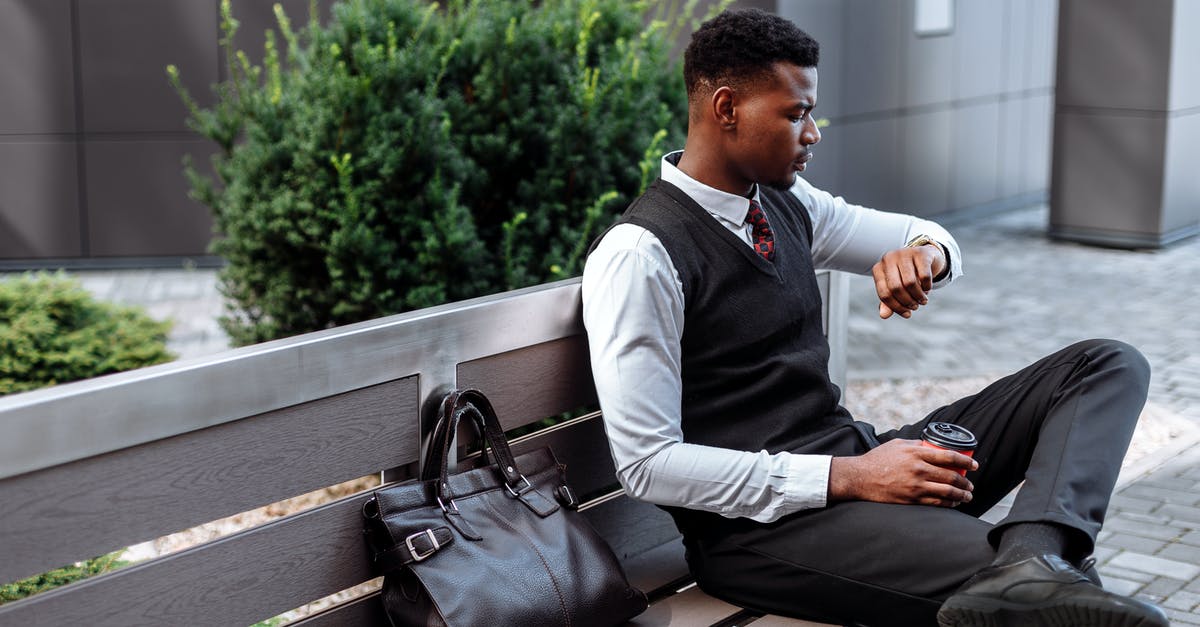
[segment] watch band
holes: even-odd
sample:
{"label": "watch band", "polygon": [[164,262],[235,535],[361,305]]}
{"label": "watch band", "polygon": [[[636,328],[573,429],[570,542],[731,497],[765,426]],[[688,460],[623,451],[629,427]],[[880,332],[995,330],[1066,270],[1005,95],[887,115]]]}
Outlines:
{"label": "watch band", "polygon": [[926,234],[918,234],[908,241],[905,245],[905,247],[916,247],[924,245],[934,245],[944,249],[941,244]]}

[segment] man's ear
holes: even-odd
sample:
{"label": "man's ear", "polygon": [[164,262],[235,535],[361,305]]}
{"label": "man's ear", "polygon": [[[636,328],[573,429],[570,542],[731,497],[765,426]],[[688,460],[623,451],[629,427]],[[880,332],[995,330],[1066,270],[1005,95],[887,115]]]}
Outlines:
{"label": "man's ear", "polygon": [[731,130],[736,127],[737,119],[735,101],[735,93],[732,87],[727,86],[723,86],[716,89],[713,94],[711,99],[712,111],[714,119],[722,130]]}

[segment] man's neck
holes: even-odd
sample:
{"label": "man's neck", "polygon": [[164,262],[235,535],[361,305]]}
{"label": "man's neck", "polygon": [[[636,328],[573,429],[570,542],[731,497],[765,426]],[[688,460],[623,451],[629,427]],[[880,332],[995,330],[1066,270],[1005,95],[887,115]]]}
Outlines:
{"label": "man's neck", "polygon": [[712,155],[707,151],[693,147],[694,142],[688,140],[685,144],[684,152],[677,165],[680,170],[695,180],[711,187],[733,194],[748,197],[752,194],[754,189],[753,184],[733,180],[725,167],[726,163],[719,155]]}

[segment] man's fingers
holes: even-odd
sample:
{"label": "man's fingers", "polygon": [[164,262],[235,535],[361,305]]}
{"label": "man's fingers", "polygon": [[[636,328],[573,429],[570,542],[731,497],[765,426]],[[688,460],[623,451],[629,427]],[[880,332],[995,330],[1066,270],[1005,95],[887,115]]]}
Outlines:
{"label": "man's fingers", "polygon": [[927,301],[927,294],[933,289],[933,272],[930,264],[924,263],[917,258],[913,258],[914,267],[919,279],[919,284]]}
{"label": "man's fingers", "polygon": [[928,303],[928,294],[933,288],[933,277],[931,253],[920,247],[898,249],[887,253],[871,268],[878,297],[881,303],[880,318],[887,319],[895,312],[906,318],[911,317],[911,312]]}
{"label": "man's fingers", "polygon": [[910,289],[910,293],[914,291],[919,302],[923,305],[928,303],[928,294],[932,289],[932,274],[929,268],[928,264],[924,263],[923,257],[918,255],[910,258],[911,267],[913,275],[913,283]]}
{"label": "man's fingers", "polygon": [[[940,491],[932,492],[927,496],[920,498],[917,502],[924,505],[929,505],[941,507],[955,507],[961,504],[970,502],[972,498],[972,494],[966,491],[953,489],[944,492]],[[932,484],[935,485],[945,485],[943,484]]]}
{"label": "man's fingers", "polygon": [[926,496],[922,498],[923,503],[926,499],[933,501],[937,501],[940,503],[928,503],[949,506],[953,506],[962,503],[967,503],[971,501],[973,497],[971,490],[953,486],[946,483],[936,482],[929,482],[923,485]]}
{"label": "man's fingers", "polygon": [[[886,254],[872,269],[877,295],[882,303],[893,313],[905,314],[917,310],[920,306],[928,303],[928,293],[932,288],[932,273],[923,263],[923,256],[912,249],[903,249]],[[891,316],[881,309],[881,317],[886,318]]]}
{"label": "man's fingers", "polygon": [[[886,284],[889,296],[907,309],[914,310],[918,307],[919,301],[910,294],[907,285],[908,280],[916,280],[911,278],[911,267],[907,264],[888,263],[885,268]],[[904,273],[906,269],[910,271],[910,277],[906,280]]]}
{"label": "man's fingers", "polygon": [[958,452],[944,449],[940,449],[927,446],[923,446],[920,451],[922,458],[927,462],[935,466],[951,469],[960,469],[970,471],[978,469],[978,462],[971,457]]}
{"label": "man's fingers", "polygon": [[906,296],[912,300],[914,309],[919,306],[927,303],[925,292],[921,285],[922,281],[920,277],[917,265],[914,258],[900,260],[898,271],[900,282],[899,288],[903,296]]}
{"label": "man's fingers", "polygon": [[873,272],[877,294],[881,302],[894,312],[904,314],[916,308],[916,303],[901,286],[898,271],[895,267],[883,263],[877,264]]}
{"label": "man's fingers", "polygon": [[[881,319],[887,319],[897,312],[892,309],[882,302],[879,302],[879,314]],[[907,310],[901,309],[899,313],[902,317],[907,318],[911,317],[911,312]]]}

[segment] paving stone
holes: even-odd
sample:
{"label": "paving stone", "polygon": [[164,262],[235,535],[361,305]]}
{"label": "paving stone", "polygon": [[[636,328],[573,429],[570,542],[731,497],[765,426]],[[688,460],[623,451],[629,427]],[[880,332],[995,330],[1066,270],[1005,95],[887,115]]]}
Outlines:
{"label": "paving stone", "polygon": [[1141,586],[1153,581],[1156,575],[1142,571],[1132,570],[1114,564],[1109,559],[1109,563],[1102,566],[1099,570],[1106,584],[1110,576],[1126,580],[1138,582]]}
{"label": "paving stone", "polygon": [[1122,496],[1152,500],[1163,503],[1187,506],[1194,505],[1200,497],[1193,493],[1181,490],[1164,488],[1139,482],[1121,491]]}
{"label": "paving stone", "polygon": [[1104,545],[1097,545],[1093,552],[1093,556],[1096,560],[1098,564],[1102,565],[1108,562],[1113,557],[1119,553],[1119,549],[1114,548]]}
{"label": "paving stone", "polygon": [[1148,498],[1138,498],[1121,493],[1110,498],[1109,513],[1129,512],[1151,513],[1162,504],[1160,500]]}
{"label": "paving stone", "polygon": [[1105,546],[1137,552],[1150,555],[1154,555],[1167,546],[1166,541],[1123,533],[1118,533],[1113,535],[1103,542]]}
{"label": "paving stone", "polygon": [[1189,612],[1183,612],[1169,608],[1163,608],[1168,617],[1172,625],[1200,625],[1200,614]]}
{"label": "paving stone", "polygon": [[1156,553],[1156,556],[1194,564],[1200,564],[1200,547],[1175,542],[1168,545]]}
{"label": "paving stone", "polygon": [[1159,601],[1181,590],[1187,582],[1183,580],[1164,577],[1158,577],[1146,585],[1138,594],[1158,599]]}
{"label": "paving stone", "polygon": [[1200,524],[1200,507],[1177,505],[1168,502],[1161,506],[1156,512],[1183,521]]}
{"label": "paving stone", "polygon": [[1167,525],[1168,519],[1149,524],[1145,521],[1132,520],[1123,512],[1121,515],[1110,517],[1105,521],[1105,529],[1113,533],[1124,533],[1168,541],[1175,540],[1183,533],[1180,529]]}
{"label": "paving stone", "polygon": [[[1163,469],[1167,471],[1163,473],[1156,473],[1139,481],[1138,485],[1148,486],[1161,489],[1177,491],[1183,494],[1189,495],[1194,499],[1198,498],[1195,491],[1197,485],[1197,481],[1183,478],[1177,475],[1173,476],[1169,474],[1171,470],[1169,466]],[[1200,384],[1200,380],[1196,383]]]}
{"label": "paving stone", "polygon": [[1152,574],[1158,576],[1170,577],[1183,580],[1190,580],[1200,576],[1200,566],[1179,561],[1147,555],[1130,551],[1124,551],[1109,561],[1110,567],[1115,567]]}
{"label": "paving stone", "polygon": [[1168,599],[1164,600],[1163,605],[1165,607],[1183,611],[1192,611],[1200,607],[1200,594],[1180,590],[1173,593]]}
{"label": "paving stone", "polygon": [[1104,588],[1118,594],[1126,596],[1132,596],[1145,584],[1141,582],[1125,579],[1109,575],[1102,571],[1101,574],[1103,580]]}

